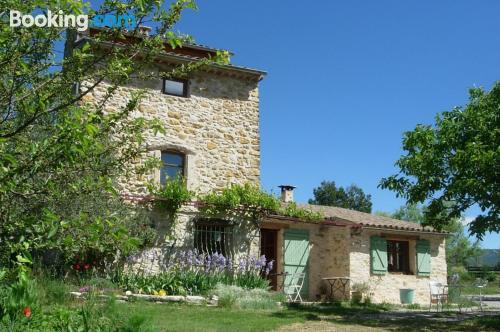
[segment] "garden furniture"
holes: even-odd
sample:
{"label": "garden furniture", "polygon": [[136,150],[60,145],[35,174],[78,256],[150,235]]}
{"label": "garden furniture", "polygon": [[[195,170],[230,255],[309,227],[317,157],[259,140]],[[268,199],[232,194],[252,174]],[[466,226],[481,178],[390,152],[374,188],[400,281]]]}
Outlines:
{"label": "garden furniture", "polygon": [[330,299],[333,299],[334,295],[337,291],[341,293],[342,295],[342,299],[349,299],[348,289],[347,285],[348,285],[351,279],[347,277],[326,277],[321,279],[324,280],[330,285]]}
{"label": "garden furniture", "polygon": [[303,300],[300,293],[302,289],[304,282],[306,274],[304,273],[298,273],[292,274],[288,273],[284,273],[284,284],[283,289],[284,293],[287,297],[290,302],[298,302],[296,301],[302,302]]}
{"label": "garden furniture", "polygon": [[447,291],[449,286],[436,281],[429,281],[430,301],[429,311],[433,310],[432,309],[432,304],[436,302],[436,311],[439,311],[439,306],[441,303],[441,309],[443,309],[443,304],[447,301],[448,295]]}

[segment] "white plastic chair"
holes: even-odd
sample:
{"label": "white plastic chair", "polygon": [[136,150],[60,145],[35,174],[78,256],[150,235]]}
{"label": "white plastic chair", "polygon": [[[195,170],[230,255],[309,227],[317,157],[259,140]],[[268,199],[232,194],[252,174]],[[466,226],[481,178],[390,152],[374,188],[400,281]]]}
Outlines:
{"label": "white plastic chair", "polygon": [[443,305],[446,301],[447,299],[447,295],[445,291],[446,287],[446,286],[439,282],[435,281],[429,281],[430,299],[430,304],[429,311],[433,310],[432,309],[432,305],[435,300],[436,304],[436,310],[439,311],[439,304],[441,304],[441,308],[443,309]]}
{"label": "white plastic chair", "polygon": [[288,284],[284,285],[284,292],[290,302],[295,302],[298,300],[301,302],[303,301],[300,294],[301,291],[304,283],[305,277],[305,273],[297,273],[295,274],[285,274],[285,278],[287,278],[291,281]]}

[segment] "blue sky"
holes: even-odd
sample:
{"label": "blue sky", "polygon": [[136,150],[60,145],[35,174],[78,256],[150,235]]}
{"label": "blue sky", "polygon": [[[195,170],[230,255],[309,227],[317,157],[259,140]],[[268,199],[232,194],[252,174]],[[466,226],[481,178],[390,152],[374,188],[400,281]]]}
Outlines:
{"label": "blue sky", "polygon": [[[312,190],[323,180],[333,180],[340,186],[356,184],[372,195],[373,211],[392,211],[405,203],[391,192],[377,188],[380,179],[395,172],[394,163],[402,153],[401,144],[402,132],[413,129],[417,123],[433,123],[435,114],[466,103],[468,88],[474,86],[491,87],[494,81],[500,79],[500,44],[498,40],[498,17],[500,2],[495,0],[471,1],[361,1],[270,1],[198,0],[198,12],[186,12],[177,28],[182,32],[190,34],[200,43],[234,51],[233,63],[269,71],[260,86],[261,107],[262,183],[265,189],[276,191],[279,184],[292,184],[296,186],[296,200],[306,202],[312,195]],[[486,236],[483,247],[500,248],[500,234]],[[476,216],[480,211],[472,208],[466,216]]]}
{"label": "blue sky", "polygon": [[[404,203],[391,192],[377,188],[380,179],[395,172],[394,163],[401,154],[402,133],[420,123],[432,123],[436,113],[448,110],[467,101],[467,89],[472,86],[491,87],[494,81],[500,79],[500,44],[498,40],[498,17],[500,2],[496,1],[358,1],[269,1],[199,0],[199,12],[187,13],[178,27],[181,32],[192,34],[197,42],[230,50],[236,53],[231,62],[268,71],[268,75],[261,83],[262,182],[265,189],[277,191],[276,186],[286,183],[296,185],[296,200],[305,201],[312,196],[312,189],[323,180],[333,180],[344,187],[354,182],[372,195],[374,210],[393,211]],[[500,248],[500,235],[486,236],[483,247]],[[480,211],[473,209],[467,213],[472,216]]]}

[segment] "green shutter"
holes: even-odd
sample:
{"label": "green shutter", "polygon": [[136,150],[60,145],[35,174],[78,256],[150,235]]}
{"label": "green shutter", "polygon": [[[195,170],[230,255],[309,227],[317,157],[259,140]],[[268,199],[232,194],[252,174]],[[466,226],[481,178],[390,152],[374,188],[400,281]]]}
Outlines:
{"label": "green shutter", "polygon": [[[308,230],[292,229],[287,229],[284,233],[284,271],[290,274],[305,273],[305,277],[301,293],[301,297],[307,298],[308,296],[309,285],[308,264],[310,251],[309,234]],[[285,276],[284,287],[298,281],[296,280],[292,280],[291,276]]]}
{"label": "green shutter", "polygon": [[371,264],[371,274],[384,275],[387,271],[387,243],[385,239],[377,236],[370,237]]}
{"label": "green shutter", "polygon": [[430,246],[429,241],[425,240],[418,240],[416,244],[416,255],[417,271],[417,275],[422,276],[430,276],[431,270],[431,263]]}

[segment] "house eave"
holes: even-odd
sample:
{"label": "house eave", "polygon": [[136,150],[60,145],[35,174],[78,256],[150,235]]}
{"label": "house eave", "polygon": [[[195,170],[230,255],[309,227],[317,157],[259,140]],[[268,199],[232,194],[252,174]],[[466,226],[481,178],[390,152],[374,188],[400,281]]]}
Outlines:
{"label": "house eave", "polygon": [[[253,79],[260,82],[267,74],[267,72],[260,70],[231,64],[223,65],[215,63],[208,64],[209,68],[240,76]],[[203,58],[194,57],[176,54],[172,52],[164,52],[157,55],[158,60],[173,63],[190,63],[203,60]],[[109,41],[99,41],[98,44],[105,47],[116,47],[123,48],[129,46],[126,44],[122,44]],[[86,41],[92,43],[97,43],[91,36],[83,36],[75,42],[75,47]]]}

